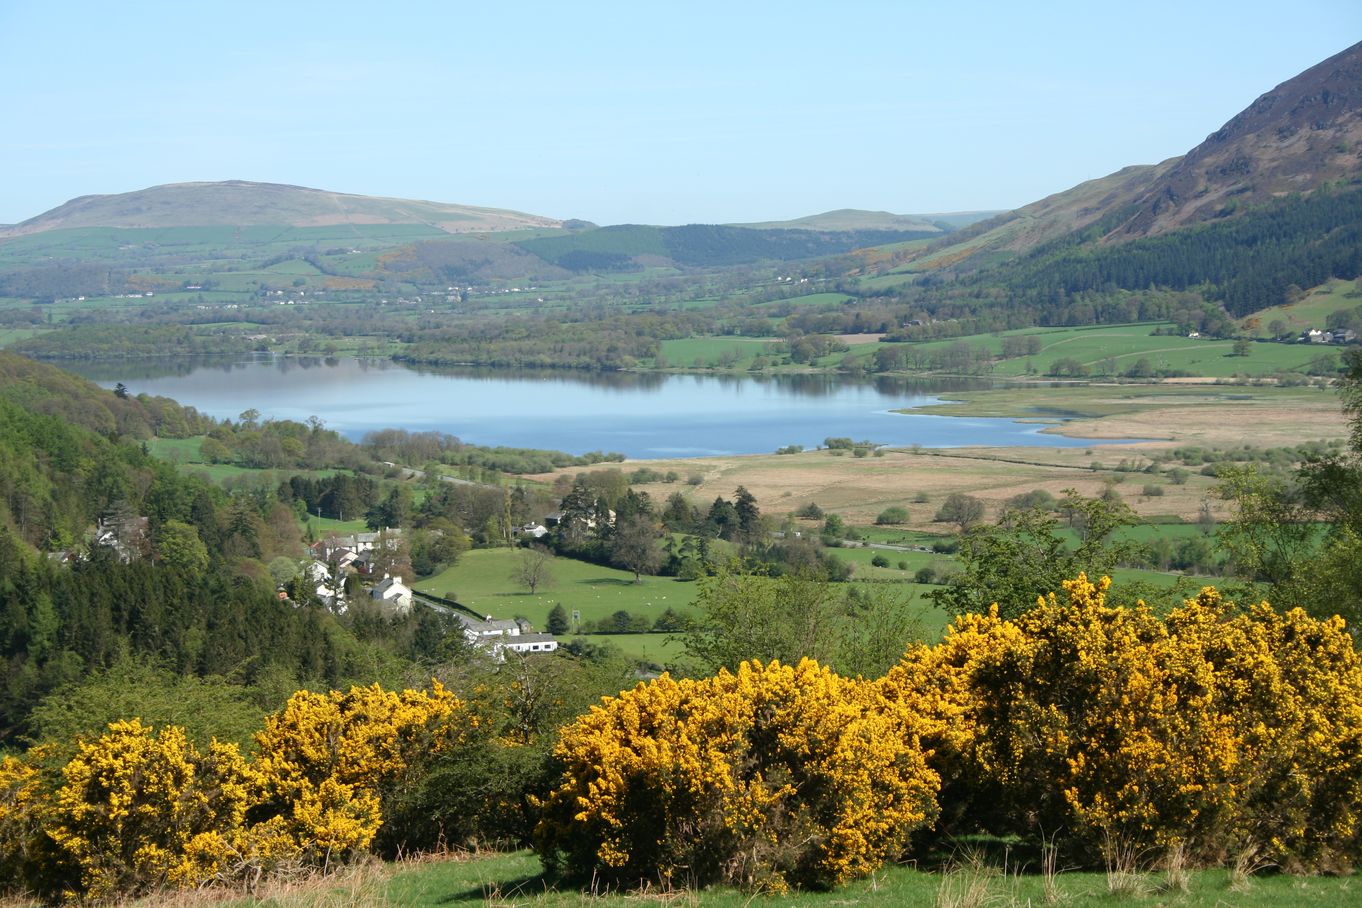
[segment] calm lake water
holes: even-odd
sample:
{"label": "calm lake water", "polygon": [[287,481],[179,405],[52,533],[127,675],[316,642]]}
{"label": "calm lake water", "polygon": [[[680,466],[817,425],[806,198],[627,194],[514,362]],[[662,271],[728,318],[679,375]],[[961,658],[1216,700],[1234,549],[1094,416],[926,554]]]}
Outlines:
{"label": "calm lake water", "polygon": [[282,358],[247,361],[222,359],[64,365],[109,387],[121,381],[133,392],[170,397],[217,418],[233,418],[252,407],[268,418],[304,420],[313,415],[353,440],[382,427],[445,432],[475,444],[556,449],[579,454],[595,450],[621,452],[633,459],[769,452],[791,443],[813,448],[828,437],[847,437],[897,446],[1090,446],[1101,442],[1039,433],[1044,426],[1003,419],[948,417],[890,412],[935,400],[951,391],[987,385],[965,382],[855,381],[824,375],[770,377],[632,374],[583,374],[554,370],[421,370],[386,361],[308,358]]}

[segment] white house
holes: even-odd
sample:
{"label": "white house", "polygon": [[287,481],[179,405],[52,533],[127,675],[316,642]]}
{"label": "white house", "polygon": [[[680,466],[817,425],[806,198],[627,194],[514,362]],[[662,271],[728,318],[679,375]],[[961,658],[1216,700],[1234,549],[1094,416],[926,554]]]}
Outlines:
{"label": "white house", "polygon": [[412,603],[412,590],[405,585],[400,578],[385,575],[383,579],[372,587],[370,594],[371,598],[399,613],[405,613],[410,611]]}
{"label": "white house", "polygon": [[518,620],[486,618],[482,620],[463,615],[456,615],[469,642],[490,651],[499,662],[507,651],[522,653],[548,653],[558,649],[558,642],[551,634],[531,632],[528,623]]}

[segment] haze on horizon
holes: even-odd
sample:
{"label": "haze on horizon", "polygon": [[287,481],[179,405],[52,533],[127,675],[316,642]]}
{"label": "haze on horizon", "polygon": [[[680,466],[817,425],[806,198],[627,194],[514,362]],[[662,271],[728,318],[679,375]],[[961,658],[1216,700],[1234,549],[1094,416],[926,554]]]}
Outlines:
{"label": "haze on horizon", "polygon": [[1266,1],[1182,5],[1158,0],[1132,8],[1064,1],[1035,9],[1011,3],[978,2],[941,5],[884,2],[719,4],[523,3],[495,10],[429,2],[391,4],[127,4],[14,2],[0,6],[0,73],[10,87],[0,154],[7,189],[0,196],[0,224],[27,220],[77,195],[125,192],[161,183],[233,179],[296,184],[337,191],[487,206],[604,223],[740,222],[791,218],[845,206],[912,213],[1011,208],[1131,164],[1152,163],[1185,152],[1258,96],[1358,40],[1362,9],[1354,0],[1300,0],[1287,12]]}

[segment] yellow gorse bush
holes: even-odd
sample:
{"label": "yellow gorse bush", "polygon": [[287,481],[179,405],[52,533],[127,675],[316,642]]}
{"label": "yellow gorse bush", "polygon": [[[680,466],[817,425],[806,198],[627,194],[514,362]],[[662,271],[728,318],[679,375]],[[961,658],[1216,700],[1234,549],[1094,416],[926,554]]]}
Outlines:
{"label": "yellow gorse bush", "polygon": [[369,846],[381,823],[381,787],[399,780],[413,756],[443,747],[456,732],[452,718],[463,704],[436,681],[430,691],[388,691],[377,685],[326,694],[298,691],[280,711],[266,718],[264,730],[257,734],[255,768],[261,782],[255,815],[268,815],[252,833],[264,861],[294,858],[325,863]]}
{"label": "yellow gorse bush", "polygon": [[937,723],[935,766],[943,773],[950,824],[1001,833],[1069,830],[1072,846],[1091,858],[1113,841],[1139,849],[1182,846],[1204,861],[1218,862],[1237,850],[1256,845],[1285,866],[1326,867],[1349,862],[1356,853],[1362,795],[1362,674],[1356,650],[1340,619],[1318,621],[1297,610],[1280,615],[1264,603],[1239,611],[1209,588],[1162,619],[1143,605],[1120,607],[1106,604],[1109,581],[1079,577],[1011,622],[992,614],[961,617],[938,646],[912,648],[885,683],[915,697]]}
{"label": "yellow gorse bush", "polygon": [[248,763],[234,745],[213,742],[200,752],[179,728],[170,725],[157,732],[135,720],[114,723],[97,739],[77,742],[75,755],[59,772],[46,766],[48,751],[36,747],[23,758],[0,759],[0,858],[4,858],[4,884],[20,883],[42,892],[97,900],[165,888],[196,887],[213,880],[255,876],[283,866],[325,865],[367,847],[381,823],[384,787],[399,783],[412,756],[440,748],[460,732],[461,703],[437,683],[431,691],[388,691],[376,686],[322,694],[299,691],[257,734],[257,757]]}
{"label": "yellow gorse bush", "polygon": [[206,752],[199,752],[178,727],[167,727],[156,733],[135,719],[111,724],[108,731],[96,740],[79,743],[77,754],[63,769],[64,783],[57,794],[46,834],[79,865],[82,894],[94,898],[147,891],[165,886],[194,886],[218,873],[229,854],[241,846],[244,818],[257,781],[234,744],[211,743]]}
{"label": "yellow gorse bush", "polygon": [[545,800],[536,842],[547,862],[628,882],[646,879],[701,883],[717,880],[782,889],[789,885],[831,885],[866,873],[900,851],[910,832],[935,818],[938,780],[917,743],[917,718],[901,700],[887,699],[875,683],[843,678],[807,659],[794,666],[750,662],[706,680],[676,680],[666,676],[607,700],[564,730],[554,755],[563,765],[562,781]]}

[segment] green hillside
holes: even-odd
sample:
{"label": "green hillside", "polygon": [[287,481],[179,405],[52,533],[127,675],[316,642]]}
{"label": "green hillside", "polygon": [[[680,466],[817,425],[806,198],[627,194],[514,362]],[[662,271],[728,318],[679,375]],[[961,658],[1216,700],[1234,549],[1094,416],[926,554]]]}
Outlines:
{"label": "green hillside", "polygon": [[729,266],[764,260],[791,261],[835,255],[855,249],[940,234],[940,228],[909,230],[864,229],[852,230],[757,229],[718,225],[690,225],[678,227],[625,225],[521,241],[517,245],[573,272],[620,269],[641,266],[645,257],[661,258],[683,266],[702,267]]}
{"label": "green hillside", "polygon": [[298,227],[387,224],[423,224],[448,233],[481,232],[559,225],[555,219],[498,209],[415,200],[363,196],[288,185],[234,180],[230,181],[169,184],[121,194],[82,196],[8,229],[15,236],[61,229],[92,227],[142,228],[208,226],[284,225]]}

